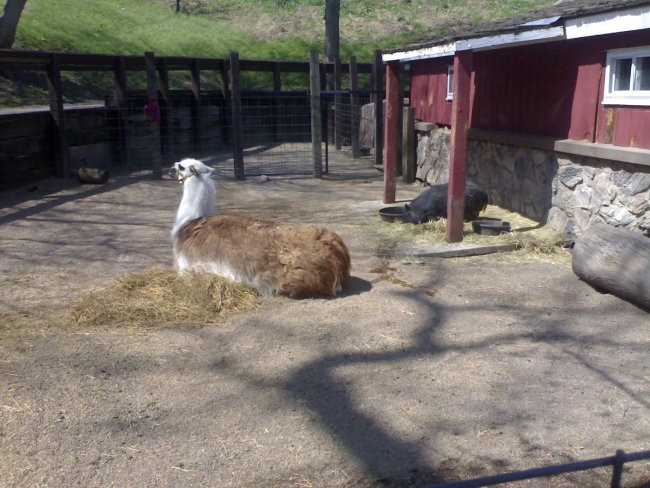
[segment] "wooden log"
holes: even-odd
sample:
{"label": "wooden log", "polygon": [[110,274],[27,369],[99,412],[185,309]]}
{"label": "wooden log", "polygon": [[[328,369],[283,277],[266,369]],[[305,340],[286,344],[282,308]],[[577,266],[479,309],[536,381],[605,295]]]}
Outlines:
{"label": "wooden log", "polygon": [[650,310],[650,239],[640,234],[626,229],[595,223],[577,239],[573,250],[572,261],[572,268],[575,274],[583,280],[596,288],[604,290],[638,305]]}

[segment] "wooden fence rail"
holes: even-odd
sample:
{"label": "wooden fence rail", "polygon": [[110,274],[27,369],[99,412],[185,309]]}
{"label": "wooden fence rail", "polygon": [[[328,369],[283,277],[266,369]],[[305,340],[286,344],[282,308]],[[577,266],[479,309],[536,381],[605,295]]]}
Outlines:
{"label": "wooden fence rail", "polygon": [[[146,80],[145,96],[147,113],[149,117],[148,138],[154,142],[150,167],[155,178],[161,176],[161,165],[167,161],[168,142],[172,140],[171,125],[166,118],[178,92],[170,89],[170,73],[175,72],[189,73],[192,121],[191,131],[193,140],[201,141],[203,128],[198,116],[208,97],[214,98],[214,90],[207,90],[202,85],[202,79],[209,78],[217,84],[223,111],[230,114],[227,140],[232,144],[236,175],[243,178],[241,124],[241,112],[242,72],[271,73],[273,92],[283,91],[282,75],[292,73],[301,73],[309,80],[311,62],[291,61],[243,60],[235,52],[227,59],[172,56],[157,56],[149,52],[142,55],[110,55],[32,51],[0,50],[0,73],[39,72],[46,75],[48,103],[41,109],[49,114],[46,133],[23,138],[23,149],[17,141],[23,134],[3,135],[3,126],[15,125],[20,119],[20,125],[39,118],[3,107],[0,96],[0,189],[48,175],[41,162],[38,171],[19,175],[20,159],[32,161],[32,171],[35,159],[46,158],[54,176],[67,177],[73,173],[70,156],[70,130],[83,130],[79,122],[70,119],[70,106],[66,103],[65,76],[70,73],[112,73],[112,87],[105,96],[105,106],[115,111],[114,127],[105,128],[115,139],[110,142],[117,147],[110,149],[126,164],[133,159],[128,117],[134,91],[128,82],[130,73],[137,72]],[[348,63],[319,63],[320,87],[327,87],[327,81],[335,75],[337,89],[341,88],[341,73],[349,73],[350,88],[358,86],[358,74],[369,74],[371,85],[384,68],[374,66],[382,61],[380,55],[373,63],[358,63],[354,58]],[[376,97],[378,106],[375,112],[381,118],[380,97]],[[372,86],[374,91],[381,91],[383,86]],[[34,145],[34,137],[38,137],[40,142]],[[381,127],[381,121],[377,121],[376,127]],[[279,113],[274,105],[274,114]]]}

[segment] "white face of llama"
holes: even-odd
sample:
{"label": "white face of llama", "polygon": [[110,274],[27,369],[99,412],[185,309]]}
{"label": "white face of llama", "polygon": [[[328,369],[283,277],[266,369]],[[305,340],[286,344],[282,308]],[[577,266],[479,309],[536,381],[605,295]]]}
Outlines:
{"label": "white face of llama", "polygon": [[193,159],[183,159],[182,161],[174,163],[174,164],[170,169],[169,173],[171,177],[178,180],[182,184],[189,178],[193,176],[201,178],[214,178],[214,173],[212,169],[199,160]]}

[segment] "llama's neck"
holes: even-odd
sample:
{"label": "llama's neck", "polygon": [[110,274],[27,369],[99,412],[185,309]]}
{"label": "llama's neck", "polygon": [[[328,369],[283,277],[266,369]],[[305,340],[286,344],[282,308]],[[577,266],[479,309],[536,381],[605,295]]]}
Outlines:
{"label": "llama's neck", "polygon": [[176,236],[179,230],[190,221],[202,217],[210,216],[216,214],[216,188],[213,180],[196,177],[191,177],[185,180],[183,195],[176,217],[172,231],[172,235]]}

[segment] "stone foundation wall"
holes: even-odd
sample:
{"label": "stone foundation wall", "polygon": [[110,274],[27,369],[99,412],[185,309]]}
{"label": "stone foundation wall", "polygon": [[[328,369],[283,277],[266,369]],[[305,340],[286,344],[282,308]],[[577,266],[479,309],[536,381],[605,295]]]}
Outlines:
{"label": "stone foundation wall", "polygon": [[[572,236],[578,235],[594,221],[604,222],[610,225],[638,230],[650,236],[650,166],[638,165],[478,140],[470,140],[468,146],[468,158],[467,177],[484,187],[489,195],[490,203],[519,213],[538,222],[547,223],[553,228]],[[449,128],[426,124],[428,130],[422,130],[422,125],[418,125],[417,179],[432,185],[446,182],[448,178]]]}

